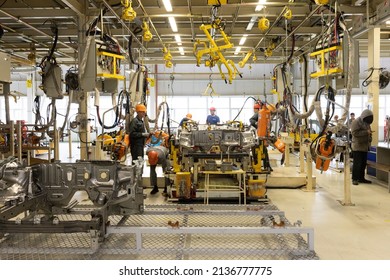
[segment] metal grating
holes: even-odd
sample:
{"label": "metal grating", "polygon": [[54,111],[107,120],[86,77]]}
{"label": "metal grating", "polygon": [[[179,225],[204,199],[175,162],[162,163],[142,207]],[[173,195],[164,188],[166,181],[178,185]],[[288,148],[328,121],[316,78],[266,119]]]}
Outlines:
{"label": "metal grating", "polygon": [[[126,217],[118,216],[110,216],[110,225],[107,230],[108,234],[103,242],[97,246],[92,234],[85,233],[37,234],[9,234],[0,238],[0,259],[85,259],[89,260],[98,259],[174,259],[193,260],[216,259],[268,259],[279,260],[302,259],[319,259],[313,248],[313,230],[302,228],[298,225],[290,223],[279,209],[272,205],[190,205],[178,204],[176,205],[145,205],[145,213]],[[58,216],[62,220],[86,220],[91,216],[75,215]]]}

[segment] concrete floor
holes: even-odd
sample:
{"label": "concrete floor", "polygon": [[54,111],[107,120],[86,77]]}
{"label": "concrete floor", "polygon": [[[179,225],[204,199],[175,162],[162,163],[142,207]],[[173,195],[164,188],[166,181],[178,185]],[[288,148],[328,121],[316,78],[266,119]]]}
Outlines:
{"label": "concrete floor", "polygon": [[[387,188],[380,182],[376,181],[374,177],[366,176],[374,183],[368,184],[351,185],[351,201],[354,206],[343,206],[341,202],[345,201],[344,192],[344,174],[336,169],[330,169],[322,174],[313,167],[313,174],[316,178],[315,190],[309,192],[301,188],[270,188],[266,191],[271,203],[281,210],[285,212],[286,218],[292,223],[298,220],[302,221],[302,226],[314,228],[315,251],[321,260],[390,260],[390,194]],[[298,158],[293,155],[290,159],[290,167],[280,166],[278,161],[274,174],[282,172],[285,176],[295,177],[299,173]],[[161,194],[149,195],[150,189],[145,189],[148,195],[145,204],[161,204],[165,201]],[[336,167],[335,159],[331,166]]]}
{"label": "concrete floor", "polygon": [[[344,201],[344,174],[336,169],[330,169],[322,174],[313,167],[313,174],[316,178],[315,190],[308,192],[301,188],[269,188],[266,193],[271,202],[281,210],[285,212],[286,218],[292,223],[298,220],[302,221],[302,226],[314,228],[315,251],[321,260],[390,260],[390,194],[385,186],[370,176],[366,177],[374,182],[370,184],[361,184],[357,186],[351,185],[351,201],[354,206],[343,206],[340,202]],[[273,167],[275,171],[274,174],[282,173],[287,177],[296,177],[299,172],[298,158],[294,156],[290,157],[290,167],[280,166],[280,154],[270,153],[271,158],[276,158],[277,165]],[[160,192],[154,195],[149,195],[150,189],[144,189],[147,196],[145,204],[157,204],[168,203],[161,194],[163,186],[160,186]],[[149,167],[144,169],[145,182],[149,172]],[[331,165],[335,167],[336,163],[334,159]],[[77,150],[73,158],[77,158]],[[161,169],[157,170],[161,175]]]}

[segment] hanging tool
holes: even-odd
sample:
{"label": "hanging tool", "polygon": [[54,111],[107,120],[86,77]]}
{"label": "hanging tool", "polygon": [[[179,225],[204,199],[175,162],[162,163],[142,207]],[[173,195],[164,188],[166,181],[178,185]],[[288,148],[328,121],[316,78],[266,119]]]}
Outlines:
{"label": "hanging tool", "polygon": [[268,30],[270,26],[270,22],[269,21],[266,17],[262,17],[259,21],[258,23],[258,27],[260,30],[260,31],[264,32]]}
{"label": "hanging tool", "polygon": [[172,61],[170,60],[172,60],[172,56],[169,49],[168,48],[164,46],[163,48],[163,52],[164,56],[163,57],[165,61],[165,65],[167,68],[171,68],[173,65]]}
{"label": "hanging tool", "polygon": [[[240,68],[243,68],[247,62],[248,60],[252,55],[253,53],[254,55],[254,50],[252,50],[254,49],[250,50],[242,60],[238,63]],[[254,57],[255,59],[255,56]]]}
{"label": "hanging tool", "polygon": [[[242,76],[237,69],[233,61],[231,60],[227,60],[221,52],[227,49],[233,48],[234,45],[230,42],[230,38],[225,33],[222,26],[222,22],[220,18],[215,18],[212,24],[206,25],[201,24],[200,28],[205,34],[208,41],[204,41],[198,40],[194,45],[194,54],[197,61],[196,65],[200,66],[202,56],[208,54],[210,58],[206,62],[206,66],[212,67],[217,64],[222,78],[227,84],[227,81],[221,69],[222,64],[227,68],[229,77],[229,83],[231,84],[237,73]],[[222,39],[214,40],[215,35],[214,34],[215,30],[218,30],[222,36]],[[198,50],[199,46],[203,46],[204,49]],[[222,41],[225,44],[219,45],[217,44]],[[210,47],[207,47],[207,43],[208,43]]]}
{"label": "hanging tool", "polygon": [[204,96],[208,96],[209,95],[211,97],[215,96],[219,96],[220,95],[216,93],[212,85],[212,82],[211,75],[210,73],[209,79],[209,83],[208,83],[204,92],[202,95]]}
{"label": "hanging tool", "polygon": [[283,16],[286,20],[290,20],[292,17],[292,12],[290,8],[288,7],[286,7],[286,9],[283,15]]}
{"label": "hanging tool", "polygon": [[219,95],[215,92],[215,91],[212,85],[212,83],[208,83],[206,88],[203,94],[201,94],[205,96],[209,95],[210,97],[217,96]]}
{"label": "hanging tool", "polygon": [[142,25],[142,29],[144,33],[143,34],[143,40],[147,42],[149,42],[153,37],[152,33],[150,32],[149,25],[145,20]]}
{"label": "hanging tool", "polygon": [[336,140],[332,139],[331,140],[332,132],[328,132],[326,136],[322,136],[318,139],[317,144],[315,148],[315,152],[317,156],[316,161],[316,169],[320,170],[322,172],[321,173],[328,170],[331,159],[335,156],[336,149],[335,148],[335,141]]}
{"label": "hanging tool", "polygon": [[124,8],[122,12],[122,19],[130,22],[134,20],[135,19],[137,15],[133,8],[132,9],[131,3],[132,5],[132,0],[121,0],[121,3]]}

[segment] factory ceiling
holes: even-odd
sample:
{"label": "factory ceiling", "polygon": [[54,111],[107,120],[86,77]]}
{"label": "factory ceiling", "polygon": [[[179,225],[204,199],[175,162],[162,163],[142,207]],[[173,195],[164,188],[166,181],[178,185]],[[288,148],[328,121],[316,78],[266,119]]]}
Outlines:
{"label": "factory ceiling", "polygon": [[[91,0],[87,1],[65,0],[0,0],[0,25],[3,32],[0,41],[0,49],[11,54],[14,65],[37,64],[49,52],[54,40],[54,30],[58,27],[58,40],[54,54],[58,63],[77,64],[85,39],[86,32],[99,17],[104,19],[97,22],[95,31],[103,29],[103,33],[107,34],[121,45],[123,52],[128,53],[129,39],[132,35],[131,46],[132,54],[136,59],[148,64],[164,64],[163,49],[170,50],[173,63],[197,64],[194,52],[198,47],[210,47],[204,31],[199,28],[219,19],[219,29],[209,30],[214,39],[223,45],[228,45],[223,39],[222,30],[229,38],[229,43],[233,44],[222,52],[225,58],[238,63],[248,52],[253,51],[257,59],[254,63],[273,63],[291,55],[297,56],[314,51],[318,41],[331,24],[336,14],[340,11],[348,29],[359,44],[361,56],[367,56],[367,29],[381,26],[381,40],[382,56],[390,56],[389,31],[386,27],[387,14],[390,10],[386,1],[369,1],[368,8],[366,1],[352,0],[329,1],[328,5],[317,5],[313,0],[295,0],[263,1],[259,4],[259,0],[234,0],[222,1],[201,0],[171,0],[172,11],[167,12],[162,0]],[[141,25],[144,20],[153,36],[150,41],[144,41]],[[259,20],[263,18],[269,19],[269,28],[263,31],[258,28]],[[131,22],[121,18],[126,5],[131,7],[127,14],[130,18],[136,16]],[[177,31],[173,30],[170,21],[170,16],[176,20]],[[272,44],[272,54],[266,57],[265,52]],[[290,12],[292,17],[286,16],[286,12]],[[326,0],[315,0],[320,3]],[[365,19],[369,17],[369,25]],[[216,5],[209,5],[210,1]]]}

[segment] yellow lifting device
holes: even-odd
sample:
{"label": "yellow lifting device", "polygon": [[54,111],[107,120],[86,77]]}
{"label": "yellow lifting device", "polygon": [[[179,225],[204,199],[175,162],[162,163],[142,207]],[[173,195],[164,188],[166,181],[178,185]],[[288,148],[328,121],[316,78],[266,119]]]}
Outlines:
{"label": "yellow lifting device", "polygon": [[[195,65],[200,66],[202,56],[208,54],[210,58],[206,65],[212,67],[217,64],[222,77],[226,81],[225,75],[223,73],[221,69],[222,64],[227,68],[229,77],[228,80],[230,85],[238,72],[239,73],[233,61],[227,59],[223,56],[222,51],[232,48],[234,46],[230,41],[229,37],[224,32],[220,25],[221,21],[220,19],[216,19],[212,24],[207,25],[201,24],[200,28],[205,34],[208,41],[204,41],[198,40],[194,45],[194,53],[196,58],[197,64]],[[219,31],[222,36],[222,38],[218,40],[214,40],[213,36],[208,31],[213,29]],[[198,50],[198,47],[202,45],[205,49]],[[222,46],[217,44],[223,42]],[[209,47],[206,46],[209,45]]]}

